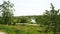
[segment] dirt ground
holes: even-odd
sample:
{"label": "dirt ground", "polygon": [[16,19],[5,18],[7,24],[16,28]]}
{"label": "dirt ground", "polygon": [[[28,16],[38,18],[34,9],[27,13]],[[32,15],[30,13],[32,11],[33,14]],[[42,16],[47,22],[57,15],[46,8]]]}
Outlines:
{"label": "dirt ground", "polygon": [[7,34],[4,32],[0,32],[0,34]]}

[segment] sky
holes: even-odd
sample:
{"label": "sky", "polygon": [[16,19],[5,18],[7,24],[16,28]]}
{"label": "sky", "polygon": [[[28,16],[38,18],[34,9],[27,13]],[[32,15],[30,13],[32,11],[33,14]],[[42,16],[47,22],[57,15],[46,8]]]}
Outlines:
{"label": "sky", "polygon": [[[51,8],[50,3],[54,3],[53,4],[55,7],[55,9],[60,9],[60,0],[10,0],[14,5],[14,10],[15,8],[14,15],[15,16],[23,16],[36,15],[42,15],[45,11],[46,10],[50,10],[50,6]],[[2,4],[2,0],[0,0],[0,4]]]}

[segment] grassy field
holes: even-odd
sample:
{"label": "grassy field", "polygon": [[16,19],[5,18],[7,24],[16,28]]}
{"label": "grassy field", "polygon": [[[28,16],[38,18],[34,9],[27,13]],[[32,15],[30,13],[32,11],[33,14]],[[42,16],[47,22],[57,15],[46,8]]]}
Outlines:
{"label": "grassy field", "polygon": [[32,26],[28,25],[30,26],[24,25],[25,26],[21,25],[8,25],[10,26],[6,25],[0,25],[0,31],[6,32],[8,34],[52,34],[52,32],[46,33],[40,31],[43,31],[45,29],[42,27],[36,26]]}

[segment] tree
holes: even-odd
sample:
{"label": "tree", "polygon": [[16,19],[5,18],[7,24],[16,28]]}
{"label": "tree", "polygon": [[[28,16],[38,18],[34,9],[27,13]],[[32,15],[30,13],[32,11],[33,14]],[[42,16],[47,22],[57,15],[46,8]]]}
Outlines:
{"label": "tree", "polygon": [[18,20],[15,18],[13,18],[12,23],[12,25],[15,25],[16,24]]}
{"label": "tree", "polygon": [[27,17],[23,17],[23,16],[19,19],[21,20],[20,23],[27,23],[28,22],[28,18]]}
{"label": "tree", "polygon": [[[51,10],[49,12],[47,9],[45,15],[47,15],[48,19],[50,22],[49,26],[51,26],[50,29],[52,26],[54,34],[56,34],[57,30],[57,26],[59,21],[58,18],[59,20],[59,9],[57,10],[53,9],[55,8],[51,2]],[[49,22],[48,21],[48,23],[49,23]]]}
{"label": "tree", "polygon": [[0,15],[0,24],[2,24],[2,17]]}
{"label": "tree", "polygon": [[[51,10],[50,11],[46,10],[45,9],[46,12],[42,15],[43,16],[37,17],[36,22],[39,23],[41,24],[39,25],[45,25],[42,27],[46,27],[45,30],[45,31],[49,31],[49,30],[54,32],[54,34],[57,34],[58,29],[57,31],[58,27],[59,29],[58,25],[60,21],[58,20],[60,20],[59,16],[60,18],[59,13],[59,9],[57,10],[55,10],[55,8],[51,2]],[[59,24],[59,26],[60,26],[60,25]]]}
{"label": "tree", "polygon": [[10,3],[10,1],[4,1],[2,5],[0,5],[0,8],[2,9],[0,9],[2,13],[2,16],[3,24],[11,24],[11,20],[13,16],[13,8],[14,4]]}

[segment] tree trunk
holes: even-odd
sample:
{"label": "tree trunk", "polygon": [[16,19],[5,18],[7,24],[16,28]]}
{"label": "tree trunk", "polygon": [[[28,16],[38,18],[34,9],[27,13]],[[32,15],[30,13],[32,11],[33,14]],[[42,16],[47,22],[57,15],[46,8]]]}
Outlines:
{"label": "tree trunk", "polygon": [[55,22],[55,23],[54,27],[55,25],[54,30],[54,34],[58,34],[56,33],[57,31],[56,32],[57,26],[57,22]]}
{"label": "tree trunk", "polygon": [[56,28],[54,28],[54,34],[56,34]]}

